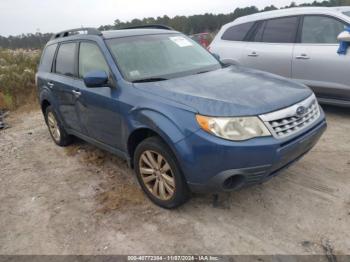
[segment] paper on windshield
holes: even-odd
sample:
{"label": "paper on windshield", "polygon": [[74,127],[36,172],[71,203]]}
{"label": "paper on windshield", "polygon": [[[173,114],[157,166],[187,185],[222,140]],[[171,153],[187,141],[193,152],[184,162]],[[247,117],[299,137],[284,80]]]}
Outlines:
{"label": "paper on windshield", "polygon": [[169,37],[169,39],[175,43],[180,47],[186,47],[194,45],[191,42],[185,38],[181,36],[177,36],[175,37]]}
{"label": "paper on windshield", "polygon": [[131,77],[136,77],[140,76],[140,74],[138,70],[133,70],[135,71],[130,71],[129,74]]}

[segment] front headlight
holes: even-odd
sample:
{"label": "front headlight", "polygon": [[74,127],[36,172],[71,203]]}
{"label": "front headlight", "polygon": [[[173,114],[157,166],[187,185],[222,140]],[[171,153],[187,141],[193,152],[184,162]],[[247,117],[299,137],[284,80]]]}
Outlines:
{"label": "front headlight", "polygon": [[219,137],[230,140],[237,141],[247,140],[252,138],[266,136],[271,136],[271,134],[267,128],[261,120],[257,117],[209,117],[200,115],[196,115],[196,119],[200,127],[204,130]]}

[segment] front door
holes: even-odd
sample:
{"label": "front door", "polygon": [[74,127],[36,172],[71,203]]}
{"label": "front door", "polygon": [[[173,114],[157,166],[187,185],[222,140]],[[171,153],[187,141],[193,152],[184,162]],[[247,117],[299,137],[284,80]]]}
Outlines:
{"label": "front door", "polygon": [[120,89],[107,86],[103,87],[89,88],[85,86],[83,78],[86,74],[92,71],[103,71],[110,75],[110,69],[99,47],[93,42],[81,42],[79,49],[79,82],[78,86],[81,94],[77,102],[77,108],[80,118],[88,132],[89,137],[110,146],[117,148],[121,148],[121,122],[118,97],[119,97]]}
{"label": "front door", "polygon": [[350,100],[350,76],[349,72],[350,60],[350,52],[348,51],[347,55],[340,55],[336,53],[339,47],[337,39],[338,34],[343,31],[346,23],[332,17],[316,15],[312,15],[304,17],[300,43],[295,46],[293,57],[292,72],[292,77],[297,80],[311,87],[318,97],[345,100]]}

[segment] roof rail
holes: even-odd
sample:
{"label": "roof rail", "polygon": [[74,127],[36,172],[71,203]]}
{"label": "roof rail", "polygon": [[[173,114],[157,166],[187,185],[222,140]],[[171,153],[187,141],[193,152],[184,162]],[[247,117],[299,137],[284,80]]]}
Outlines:
{"label": "roof rail", "polygon": [[123,28],[121,29],[159,29],[170,30],[174,30],[174,29],[170,27],[165,25],[155,24],[149,24],[151,25],[146,25],[134,26]]}
{"label": "roof rail", "polygon": [[72,29],[63,31],[55,34],[52,36],[50,40],[56,39],[64,37],[67,37],[78,33],[79,32],[86,32],[87,35],[102,35],[102,33],[98,30],[95,28],[75,28],[77,29]]}

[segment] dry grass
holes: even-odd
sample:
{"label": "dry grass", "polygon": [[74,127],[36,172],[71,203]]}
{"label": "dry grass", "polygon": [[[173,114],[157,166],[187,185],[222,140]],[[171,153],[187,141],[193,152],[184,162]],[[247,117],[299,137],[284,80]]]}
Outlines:
{"label": "dry grass", "polygon": [[35,75],[40,56],[41,51],[37,50],[24,50],[20,49],[16,50],[0,49],[0,109],[15,109],[23,105],[36,103],[36,98]]}
{"label": "dry grass", "polygon": [[[115,210],[121,210],[126,207],[145,204],[145,200],[146,198],[141,189],[132,177],[133,175],[131,169],[128,168],[126,162],[115,156],[105,151],[99,149],[82,141],[77,140],[74,145],[65,148],[66,154],[71,157],[75,157],[85,165],[95,170],[103,179],[98,188],[95,197],[99,207],[96,213],[105,214]],[[120,170],[125,170],[125,172],[120,172]]]}
{"label": "dry grass", "polygon": [[105,162],[107,159],[107,153],[97,148],[93,148],[93,147],[80,141],[77,141],[77,143],[68,147],[65,148],[66,154],[69,156],[75,156],[79,154],[80,154],[81,159],[85,164],[89,165],[102,166]]}
{"label": "dry grass", "polygon": [[145,201],[145,197],[140,188],[139,188],[134,185],[129,185],[125,184],[123,185],[114,185],[108,190],[97,195],[96,198],[100,205],[102,206],[97,212],[104,213],[111,212],[109,211],[120,209],[125,206],[130,206],[143,204]]}

